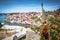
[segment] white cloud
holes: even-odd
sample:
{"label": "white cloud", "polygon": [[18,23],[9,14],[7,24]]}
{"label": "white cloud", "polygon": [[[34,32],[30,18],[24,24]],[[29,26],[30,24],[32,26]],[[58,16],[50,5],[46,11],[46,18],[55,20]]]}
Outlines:
{"label": "white cloud", "polygon": [[21,12],[40,12],[41,11],[40,6],[38,6],[34,7],[36,6],[32,7],[22,6],[24,7],[14,7],[6,9],[0,12],[4,13],[2,12],[6,13],[10,13]]}

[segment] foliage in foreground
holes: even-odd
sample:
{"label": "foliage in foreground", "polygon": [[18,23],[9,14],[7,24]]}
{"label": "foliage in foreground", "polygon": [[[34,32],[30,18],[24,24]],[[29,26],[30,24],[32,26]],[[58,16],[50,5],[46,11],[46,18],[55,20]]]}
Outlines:
{"label": "foliage in foreground", "polygon": [[[39,40],[60,40],[60,9],[59,9],[54,12],[53,13],[55,14],[49,15],[48,14],[48,19],[46,19],[43,23],[42,21],[42,25],[38,27],[39,26],[31,26],[31,29],[35,31],[36,32],[40,32],[41,34],[41,39]],[[47,21],[46,22],[46,20],[47,20]]]}

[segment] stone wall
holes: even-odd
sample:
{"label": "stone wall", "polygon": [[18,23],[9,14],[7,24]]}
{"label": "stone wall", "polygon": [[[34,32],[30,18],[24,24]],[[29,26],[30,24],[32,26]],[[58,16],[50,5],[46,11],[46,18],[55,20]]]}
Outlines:
{"label": "stone wall", "polygon": [[26,40],[40,40],[40,35],[39,34],[34,32],[35,31],[27,31],[26,36]]}

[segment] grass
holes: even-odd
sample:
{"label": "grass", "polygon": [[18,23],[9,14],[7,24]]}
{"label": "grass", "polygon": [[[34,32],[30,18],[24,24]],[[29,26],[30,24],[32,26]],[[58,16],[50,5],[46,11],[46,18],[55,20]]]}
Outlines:
{"label": "grass", "polygon": [[0,32],[4,32],[5,30],[4,29],[0,29]]}
{"label": "grass", "polygon": [[14,29],[0,29],[0,32],[8,31],[12,31]]}

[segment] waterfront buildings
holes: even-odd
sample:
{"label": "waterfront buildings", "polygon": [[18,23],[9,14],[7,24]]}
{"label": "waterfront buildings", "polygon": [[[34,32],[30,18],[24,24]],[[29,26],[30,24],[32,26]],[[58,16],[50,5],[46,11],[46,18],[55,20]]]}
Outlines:
{"label": "waterfront buildings", "polygon": [[41,20],[41,15],[40,17],[41,13],[39,12],[29,12],[27,13],[18,13],[10,15],[5,19],[5,21],[13,23],[21,23],[26,24],[24,23],[29,24],[35,24],[33,25],[38,24],[40,24]]}

